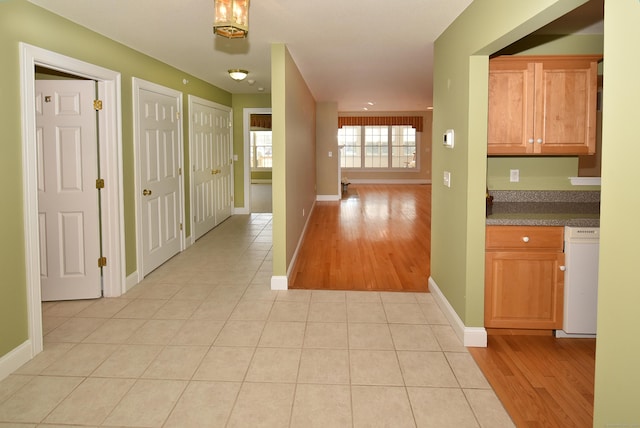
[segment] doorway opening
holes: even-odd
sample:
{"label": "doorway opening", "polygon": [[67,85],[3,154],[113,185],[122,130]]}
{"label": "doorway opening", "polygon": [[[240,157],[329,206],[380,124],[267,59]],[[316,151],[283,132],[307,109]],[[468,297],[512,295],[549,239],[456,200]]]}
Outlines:
{"label": "doorway opening", "polygon": [[245,108],[244,113],[244,146],[245,160],[244,164],[245,194],[245,205],[250,213],[272,213],[272,149],[271,108]]}
{"label": "doorway opening", "polygon": [[31,358],[43,350],[40,275],[40,252],[38,206],[38,166],[35,103],[35,91],[36,67],[42,67],[97,82],[97,93],[103,104],[103,109],[98,112],[100,146],[99,151],[99,165],[101,177],[105,181],[100,208],[102,219],[102,239],[103,255],[109,261],[103,269],[103,292],[105,297],[117,297],[125,291],[123,221],[124,217],[122,196],[123,192],[122,174],[121,107],[120,95],[121,91],[120,73],[21,42],[19,46],[21,56],[20,69],[22,112],[23,192],[23,202],[28,321],[29,339],[31,347]]}

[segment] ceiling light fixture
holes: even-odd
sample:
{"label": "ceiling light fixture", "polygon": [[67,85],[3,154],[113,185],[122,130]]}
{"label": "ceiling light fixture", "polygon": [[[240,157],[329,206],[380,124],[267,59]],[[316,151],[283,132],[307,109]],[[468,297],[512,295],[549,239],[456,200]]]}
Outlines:
{"label": "ceiling light fixture", "polygon": [[249,0],[214,0],[214,8],[215,14],[213,26],[213,33],[230,39],[247,37],[248,31],[248,22]]}
{"label": "ceiling light fixture", "polygon": [[248,75],[248,71],[247,70],[237,69],[229,69],[228,72],[230,77],[235,80],[237,81],[241,81],[245,79]]}

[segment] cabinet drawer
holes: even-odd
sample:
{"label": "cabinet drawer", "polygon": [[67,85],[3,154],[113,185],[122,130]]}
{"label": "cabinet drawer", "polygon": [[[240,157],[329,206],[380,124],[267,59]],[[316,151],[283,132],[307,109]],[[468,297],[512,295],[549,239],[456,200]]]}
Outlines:
{"label": "cabinet drawer", "polygon": [[486,230],[486,250],[549,250],[563,252],[563,238],[564,228],[557,226],[488,226]]}

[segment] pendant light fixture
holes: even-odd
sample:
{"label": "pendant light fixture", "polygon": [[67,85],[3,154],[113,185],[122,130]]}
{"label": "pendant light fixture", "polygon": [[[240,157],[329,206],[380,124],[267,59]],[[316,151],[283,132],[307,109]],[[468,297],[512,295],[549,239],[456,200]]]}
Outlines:
{"label": "pendant light fixture", "polygon": [[248,31],[248,22],[249,0],[214,0],[214,8],[215,14],[213,26],[213,33],[231,39],[247,37]]}
{"label": "pendant light fixture", "polygon": [[229,69],[228,72],[230,77],[235,80],[237,81],[241,81],[245,79],[248,75],[248,71],[247,70],[237,69]]}

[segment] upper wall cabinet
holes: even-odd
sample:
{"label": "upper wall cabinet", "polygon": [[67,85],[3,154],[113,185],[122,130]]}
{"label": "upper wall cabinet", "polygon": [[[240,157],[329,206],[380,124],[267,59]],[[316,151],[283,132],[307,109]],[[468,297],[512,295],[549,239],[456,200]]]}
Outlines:
{"label": "upper wall cabinet", "polygon": [[488,155],[582,155],[595,153],[596,137],[597,65],[602,56],[503,56],[490,59],[489,67]]}

